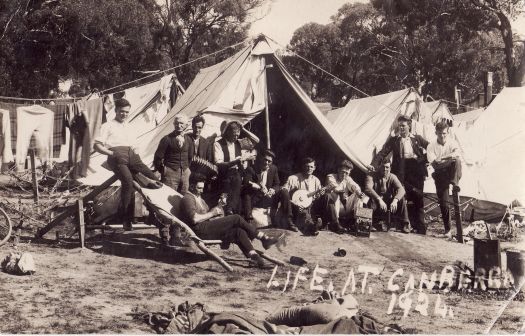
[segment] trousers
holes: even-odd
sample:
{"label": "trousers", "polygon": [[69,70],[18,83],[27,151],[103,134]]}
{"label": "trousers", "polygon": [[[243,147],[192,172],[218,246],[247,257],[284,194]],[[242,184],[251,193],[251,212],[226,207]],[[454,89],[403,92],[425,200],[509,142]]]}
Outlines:
{"label": "trousers", "polygon": [[241,205],[241,198],[242,178],[240,173],[238,169],[228,169],[225,174],[222,180],[222,189],[227,195],[225,210],[225,214],[239,214]]}
{"label": "trousers", "polygon": [[461,161],[455,160],[457,161],[452,161],[449,165],[441,169],[436,169],[432,175],[434,179],[438,200],[444,225],[445,231],[450,231],[450,210],[449,203],[450,205],[449,184],[458,185],[460,179],[462,174],[462,168]]}
{"label": "trousers", "polygon": [[30,106],[21,106],[17,108],[17,127],[16,150],[16,156],[17,170],[20,171],[24,169],[25,162],[30,141],[33,135],[36,141],[37,151],[38,156],[42,162],[47,162],[50,157],[53,144],[53,133],[54,115],[52,111],[43,107],[36,105]]}
{"label": "trousers", "polygon": [[198,223],[194,227],[195,232],[201,239],[219,239],[225,242],[234,243],[238,246],[247,257],[249,252],[254,249],[251,241],[257,237],[257,231],[254,226],[245,221],[240,215],[229,215],[221,218],[213,219]]}
{"label": "trousers", "polygon": [[120,210],[125,222],[130,222],[133,218],[133,205],[132,201],[134,192],[133,185],[133,174],[140,173],[153,180],[158,180],[154,173],[143,163],[139,155],[134,152],[130,147],[124,146],[112,147],[111,150],[115,154],[108,158],[107,162],[109,166],[119,179],[121,183],[121,197]]}

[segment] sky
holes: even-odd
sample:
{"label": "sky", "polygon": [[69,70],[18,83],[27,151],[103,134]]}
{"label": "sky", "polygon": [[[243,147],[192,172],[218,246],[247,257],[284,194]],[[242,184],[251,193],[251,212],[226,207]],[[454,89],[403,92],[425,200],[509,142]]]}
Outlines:
{"label": "sky", "polygon": [[[250,36],[257,36],[260,32],[275,40],[280,44],[282,49],[288,44],[295,30],[306,23],[313,22],[325,24],[330,22],[330,17],[335,14],[340,7],[345,3],[368,2],[367,0],[363,1],[355,0],[274,0],[264,5],[254,13],[254,16],[261,19],[253,23],[250,32]],[[513,22],[513,29],[521,35],[525,35],[525,16],[521,16],[517,21]]]}

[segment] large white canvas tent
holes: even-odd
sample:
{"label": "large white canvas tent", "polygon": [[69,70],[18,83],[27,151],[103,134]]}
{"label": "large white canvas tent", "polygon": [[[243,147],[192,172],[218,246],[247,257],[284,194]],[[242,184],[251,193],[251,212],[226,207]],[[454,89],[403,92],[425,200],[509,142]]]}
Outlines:
{"label": "large white canvas tent", "polygon": [[[524,205],[525,197],[525,126],[525,88],[505,88],[484,111],[473,111],[460,119],[460,127],[451,127],[452,137],[458,141],[462,150],[463,168],[463,176],[461,180],[461,194],[465,199],[473,198],[467,210],[474,208],[478,217],[490,220],[500,220],[506,206],[516,199]],[[420,98],[412,88],[376,96],[352,100],[343,108],[329,112],[327,118],[332,122],[335,129],[341,132],[350,150],[358,156],[350,158],[360,167],[370,163],[374,155],[381,148],[396,125],[396,120],[399,115],[406,115],[413,118],[413,132],[422,136],[429,141],[435,141],[434,127],[432,123],[424,123],[414,118],[421,110]],[[435,193],[434,181],[429,177],[425,184],[425,193]]]}
{"label": "large white canvas tent", "polygon": [[[337,160],[345,156],[355,158],[355,154],[350,151],[338,133],[331,130],[331,124],[302,89],[275,54],[264,37],[261,37],[231,57],[213,66],[201,69],[191,84],[169,113],[157,127],[140,135],[134,146],[146,164],[151,165],[154,153],[161,138],[173,131],[173,119],[178,113],[191,117],[203,112],[206,122],[203,132],[204,137],[214,134],[220,135],[220,124],[225,120],[237,120],[250,129],[261,138],[263,144],[266,144],[265,110],[268,106],[272,149],[276,152],[280,169],[284,175],[293,173],[303,156],[311,156],[318,159],[318,171],[325,173],[334,168]],[[101,155],[93,154],[90,166],[94,173],[81,181],[87,184],[98,184],[111,176],[111,172],[101,167],[106,158]]]}
{"label": "large white canvas tent", "polygon": [[425,124],[435,124],[440,121],[444,119],[450,121],[454,120],[454,119],[445,101],[439,100],[435,100],[437,101],[425,102],[422,104],[420,114],[416,120]]}

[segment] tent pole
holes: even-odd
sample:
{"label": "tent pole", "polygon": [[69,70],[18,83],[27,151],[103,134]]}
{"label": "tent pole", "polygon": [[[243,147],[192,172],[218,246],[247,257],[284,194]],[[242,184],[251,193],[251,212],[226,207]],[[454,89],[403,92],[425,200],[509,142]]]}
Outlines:
{"label": "tent pole", "polygon": [[265,89],[265,98],[264,96],[265,102],[265,123],[266,135],[267,149],[271,149],[270,132],[269,110],[268,101],[269,101],[268,96],[268,90],[267,71],[268,67],[266,63],[266,58],[264,58],[264,69]]}

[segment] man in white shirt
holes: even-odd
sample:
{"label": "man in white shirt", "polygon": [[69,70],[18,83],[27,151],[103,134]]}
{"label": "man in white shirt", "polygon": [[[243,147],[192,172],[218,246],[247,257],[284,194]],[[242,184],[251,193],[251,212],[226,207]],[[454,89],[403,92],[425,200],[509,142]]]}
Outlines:
{"label": "man in white shirt", "polygon": [[361,197],[364,196],[358,184],[349,176],[353,168],[353,164],[348,160],[343,160],[339,165],[337,174],[328,174],[327,176],[326,185],[332,187],[331,191],[327,195],[328,199],[326,213],[330,220],[329,228],[336,233],[342,233],[345,231],[341,223],[342,219],[347,222],[353,218],[356,208],[362,205]]}
{"label": "man in white shirt", "polygon": [[101,126],[100,134],[95,139],[94,149],[98,152],[108,156],[107,162],[109,166],[115,173],[118,177],[121,183],[121,199],[120,210],[124,223],[124,230],[132,230],[131,224],[133,217],[133,205],[132,201],[133,195],[133,174],[141,173],[148,178],[154,180],[158,180],[154,173],[143,163],[139,155],[134,152],[131,146],[136,140],[137,131],[130,128],[126,121],[130,111],[131,105],[126,99],[120,99],[115,101],[115,119],[107,122]]}
{"label": "man in white shirt", "polygon": [[[286,183],[282,188],[284,192],[288,192],[292,197],[295,192],[299,190],[305,190],[312,194],[313,201],[312,204],[306,208],[302,208],[295,205],[293,206],[296,222],[301,226],[304,233],[308,235],[317,235],[322,223],[320,216],[322,212],[320,198],[325,193],[320,181],[316,176],[312,175],[316,168],[315,159],[307,157],[302,160],[302,172],[289,176]],[[316,221],[313,220],[313,216],[317,217]]]}
{"label": "man in white shirt", "polygon": [[226,194],[227,203],[224,209],[226,215],[237,214],[241,213],[241,198],[242,176],[242,172],[244,168],[242,164],[244,160],[241,151],[241,145],[238,140],[241,132],[242,126],[239,122],[235,121],[226,122],[221,130],[222,138],[214,144],[214,149],[215,163],[218,167],[219,171],[219,181],[223,194]]}
{"label": "man in white shirt", "polygon": [[459,146],[455,140],[448,138],[449,132],[449,127],[447,123],[443,122],[439,122],[435,127],[436,130],[437,140],[429,144],[427,148],[427,159],[434,169],[432,176],[435,182],[436,190],[445,229],[445,236],[451,237],[450,227],[449,192],[449,185],[453,185],[453,192],[461,191],[458,184],[461,177],[462,171]]}

